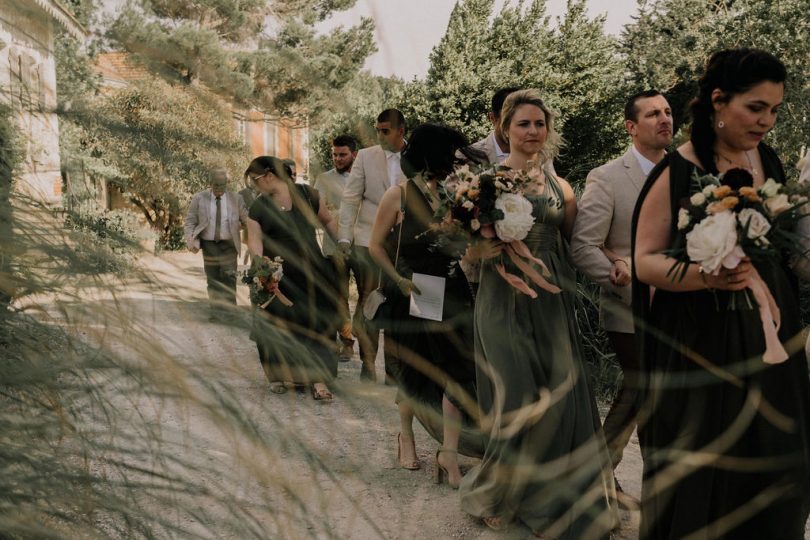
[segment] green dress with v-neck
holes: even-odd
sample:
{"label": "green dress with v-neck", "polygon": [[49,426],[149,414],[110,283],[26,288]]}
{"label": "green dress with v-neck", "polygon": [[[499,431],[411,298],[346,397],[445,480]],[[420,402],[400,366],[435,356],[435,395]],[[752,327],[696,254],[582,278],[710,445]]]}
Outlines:
{"label": "green dress with v-neck", "polygon": [[[483,266],[475,309],[475,344],[477,359],[477,396],[489,437],[482,462],[465,476],[460,487],[462,508],[477,517],[497,516],[505,520],[518,519],[536,533],[545,533],[559,540],[606,537],[614,521],[609,502],[612,485],[611,471],[594,399],[588,385],[574,314],[575,272],[569,261],[567,245],[560,232],[564,217],[563,191],[556,179],[548,175],[543,194],[526,196],[532,204],[535,222],[524,242],[534,256],[543,261],[550,271],[549,281],[564,289],[559,295],[536,289],[539,296],[534,299],[517,291],[500,276],[495,267],[500,259],[488,260]],[[506,270],[519,275],[520,271],[510,262],[506,262]]]}

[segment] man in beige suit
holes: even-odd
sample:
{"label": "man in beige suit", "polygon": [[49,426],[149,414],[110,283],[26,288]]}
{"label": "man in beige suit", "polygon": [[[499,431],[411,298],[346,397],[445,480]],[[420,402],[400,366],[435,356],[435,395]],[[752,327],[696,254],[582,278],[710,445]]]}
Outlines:
{"label": "man in beige suit", "polygon": [[240,195],[232,191],[225,191],[229,180],[227,170],[215,167],[210,173],[211,188],[197,193],[193,196],[184,225],[185,240],[189,250],[196,254],[202,248],[210,307],[209,320],[214,321],[221,319],[223,305],[236,305],[236,282],[237,260],[241,248],[240,229],[246,225],[248,216],[244,201]]}
{"label": "man in beige suit", "polygon": [[[379,269],[369,256],[368,242],[380,200],[387,189],[403,182],[405,178],[400,167],[400,154],[405,145],[405,118],[398,109],[387,109],[378,115],[375,127],[380,144],[359,151],[344,189],[339,215],[338,247],[343,254],[350,257],[353,272],[357,282],[359,296],[353,319],[353,330],[358,339],[362,364],[361,380],[376,381],[375,367],[380,327],[363,319],[362,306],[368,294],[377,287],[380,277]],[[395,378],[397,367],[386,357],[386,381]]]}
{"label": "man in beige suit", "polygon": [[[332,158],[334,167],[318,176],[312,186],[317,189],[330,212],[334,215],[338,215],[346,183],[358,152],[357,147],[357,141],[349,135],[341,135],[332,140]],[[348,304],[350,270],[347,266],[345,258],[337,253],[337,246],[328,234],[324,234],[322,240],[322,254],[329,259],[334,269],[335,291],[338,301],[338,306],[341,323],[338,332],[341,343],[339,351],[339,357],[343,362],[352,359],[354,342]]]}
{"label": "man in beige suit", "polygon": [[588,175],[584,192],[580,200],[571,243],[571,255],[578,269],[601,286],[600,303],[600,317],[623,372],[623,381],[604,423],[604,430],[614,468],[619,462],[636,423],[638,390],[637,377],[639,366],[635,352],[631,303],[631,221],[638,196],[648,174],[664,156],[667,148],[672,143],[673,127],[671,109],[665,97],[656,91],[651,90],[632,95],[625,107],[625,127],[633,142],[624,155],[593,170]]}
{"label": "man in beige suit", "polygon": [[489,163],[496,164],[500,164],[509,156],[510,150],[508,141],[504,137],[502,132],[500,119],[502,106],[507,96],[520,88],[509,87],[500,89],[494,94],[491,100],[491,108],[487,115],[488,119],[492,125],[493,129],[487,136],[471,145],[475,149],[485,154]]}

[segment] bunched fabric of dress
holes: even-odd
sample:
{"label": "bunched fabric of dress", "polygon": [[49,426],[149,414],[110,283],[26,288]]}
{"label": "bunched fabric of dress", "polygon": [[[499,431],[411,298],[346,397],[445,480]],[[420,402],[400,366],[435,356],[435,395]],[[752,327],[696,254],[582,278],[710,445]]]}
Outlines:
{"label": "bunched fabric of dress", "polygon": [[286,306],[276,299],[264,309],[255,308],[251,337],[257,344],[261,362],[270,380],[304,383],[331,381],[337,374],[337,361],[332,338],[338,325],[336,299],[331,283],[331,268],[321,253],[316,238],[314,217],[319,207],[318,192],[308,186],[295,184],[290,190],[294,203],[289,211],[282,210],[266,195],[259,196],[249,209],[249,217],[259,223],[263,232],[263,255],[271,258],[279,256],[284,260],[283,275],[279,287],[292,302],[293,306]]}
{"label": "bunched fabric of dress", "polygon": [[[689,538],[766,539],[801,540],[810,507],[810,381],[799,335],[801,331],[797,282],[784,261],[755,262],[755,267],[770,290],[781,313],[780,338],[793,355],[783,364],[767,365],[762,360],[765,343],[758,311],[737,303],[731,310],[728,291],[672,292],[658,289],[651,298],[650,287],[634,280],[634,308],[638,336],[643,336],[641,356],[646,382],[646,398],[639,433],[644,463],[641,538],[653,540]],[[694,165],[673,151],[651,173],[639,199],[634,220],[634,229],[643,200],[666,166],[670,170],[672,226],[671,237],[675,239],[677,215],[682,200],[688,197]],[[776,154],[764,144],[759,147],[765,177],[784,182],[784,172]]]}
{"label": "bunched fabric of dress", "polygon": [[543,533],[560,540],[605,539],[616,520],[610,501],[613,495],[612,471],[600,427],[595,401],[589,389],[576,328],[574,309],[575,276],[560,229],[564,217],[563,192],[555,178],[548,176],[544,194],[529,197],[536,221],[524,241],[533,255],[543,261],[550,271],[549,281],[564,289],[559,295],[540,290],[536,299],[519,293],[499,275],[492,260],[483,265],[475,312],[478,397],[483,416],[482,421],[489,440],[481,463],[465,476],[460,487],[462,508],[473,516],[520,520],[535,533]]}

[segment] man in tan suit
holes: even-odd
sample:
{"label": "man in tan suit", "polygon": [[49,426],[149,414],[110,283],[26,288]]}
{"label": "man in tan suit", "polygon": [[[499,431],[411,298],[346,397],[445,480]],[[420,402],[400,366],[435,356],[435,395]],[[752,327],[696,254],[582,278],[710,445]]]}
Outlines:
{"label": "man in tan suit", "polygon": [[[358,152],[356,139],[348,135],[341,135],[332,140],[332,160],[335,167],[317,176],[313,186],[318,191],[329,210],[333,215],[337,215],[342,202],[343,192]],[[338,298],[338,308],[340,312],[341,325],[338,331],[341,344],[338,355],[343,362],[352,359],[354,342],[348,304],[349,290],[349,269],[346,264],[347,260],[337,253],[337,246],[328,234],[324,234],[322,241],[322,252],[331,262],[335,272],[335,293]]]}
{"label": "man in tan suit", "polygon": [[[352,270],[357,281],[359,296],[353,319],[353,330],[358,339],[362,365],[361,380],[376,381],[375,367],[380,327],[363,319],[362,307],[367,295],[378,286],[380,275],[379,269],[369,256],[368,243],[380,200],[387,189],[404,182],[405,178],[400,167],[400,154],[405,145],[405,118],[398,109],[387,109],[378,115],[375,127],[380,144],[359,151],[344,189],[339,215],[338,247],[344,255],[351,257]],[[386,358],[386,381],[396,377],[396,366]]]}
{"label": "man in tan suit", "polygon": [[623,372],[623,381],[604,423],[604,430],[614,468],[621,459],[623,451],[636,425],[639,364],[635,352],[631,303],[631,221],[638,196],[648,174],[664,156],[667,148],[672,142],[673,124],[670,106],[664,96],[652,89],[632,96],[625,105],[625,127],[632,140],[630,148],[620,157],[591,171],[587,177],[585,189],[580,201],[571,241],[571,255],[578,269],[601,286],[600,303],[600,317]]}
{"label": "man in tan suit", "polygon": [[209,321],[221,319],[223,305],[236,305],[236,282],[237,260],[241,248],[240,229],[246,225],[248,216],[244,201],[240,195],[232,191],[226,191],[229,179],[227,171],[221,168],[214,168],[210,173],[211,188],[197,193],[193,196],[184,225],[185,240],[189,250],[196,254],[202,248],[210,307]]}
{"label": "man in tan suit", "polygon": [[502,107],[505,100],[508,95],[519,89],[510,87],[500,89],[494,94],[491,100],[491,109],[486,115],[493,127],[492,131],[485,137],[471,145],[475,149],[485,154],[489,163],[496,164],[500,164],[509,156],[510,150],[509,144],[502,133],[500,120]]}

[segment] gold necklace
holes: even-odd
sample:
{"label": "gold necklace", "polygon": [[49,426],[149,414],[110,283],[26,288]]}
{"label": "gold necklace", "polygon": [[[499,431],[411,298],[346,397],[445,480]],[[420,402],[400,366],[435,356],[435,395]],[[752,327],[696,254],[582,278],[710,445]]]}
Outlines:
{"label": "gold necklace", "polygon": [[730,166],[747,170],[753,175],[756,176],[758,173],[757,169],[754,167],[749,154],[747,150],[744,154],[748,162],[748,167],[741,165],[730,159],[718,151],[715,150],[715,155],[728,163]]}

